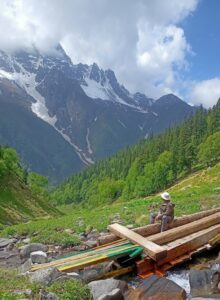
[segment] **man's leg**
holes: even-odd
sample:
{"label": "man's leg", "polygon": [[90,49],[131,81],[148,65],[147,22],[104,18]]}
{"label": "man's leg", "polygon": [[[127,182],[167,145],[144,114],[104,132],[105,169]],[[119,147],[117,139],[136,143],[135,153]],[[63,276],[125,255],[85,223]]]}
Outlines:
{"label": "man's leg", "polygon": [[157,215],[157,213],[150,213],[150,224],[154,224],[155,223],[155,219]]}
{"label": "man's leg", "polygon": [[172,221],[172,218],[169,216],[164,215],[162,218],[161,223],[161,232],[166,231],[168,228],[169,223]]}

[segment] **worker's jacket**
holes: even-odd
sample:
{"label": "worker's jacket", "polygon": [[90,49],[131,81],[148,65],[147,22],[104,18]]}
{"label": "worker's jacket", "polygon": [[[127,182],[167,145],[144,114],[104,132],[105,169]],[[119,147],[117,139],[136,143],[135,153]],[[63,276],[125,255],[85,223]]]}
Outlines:
{"label": "worker's jacket", "polygon": [[174,216],[174,209],[175,205],[171,202],[165,202],[161,204],[160,209],[160,213],[161,215],[165,215],[171,217],[173,220]]}

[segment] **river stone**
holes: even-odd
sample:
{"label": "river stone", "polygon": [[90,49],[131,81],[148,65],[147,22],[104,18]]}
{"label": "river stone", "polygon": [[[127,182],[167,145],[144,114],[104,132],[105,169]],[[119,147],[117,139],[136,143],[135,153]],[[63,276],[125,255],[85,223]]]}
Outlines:
{"label": "river stone", "polygon": [[118,289],[120,290],[123,295],[126,291],[127,291],[128,287],[127,283],[125,281],[113,279],[114,278],[110,278],[110,279],[94,281],[89,283],[88,285],[91,291],[94,300],[100,300],[100,297],[104,296],[102,295],[107,295],[113,291],[113,290]]}
{"label": "river stone", "polygon": [[23,246],[20,250],[20,256],[23,258],[29,258],[31,253],[31,252],[40,251],[47,252],[48,248],[49,247],[40,243],[33,243],[28,245]]}
{"label": "river stone", "polygon": [[116,288],[118,289],[115,289],[107,294],[104,295],[99,297],[98,300],[124,300],[124,297],[120,289]]}
{"label": "river stone", "polygon": [[186,294],[185,290],[178,285],[172,281],[164,277],[160,277],[156,275],[153,275],[143,281],[137,288],[133,289],[130,290],[128,294],[128,300],[141,300],[145,299],[160,300],[170,300],[168,299],[177,300],[185,300],[186,298]]}
{"label": "river stone", "polygon": [[206,296],[211,295],[218,292],[218,285],[219,279],[220,277],[219,272],[211,270],[191,270],[189,274],[190,292],[193,297],[202,297]]}
{"label": "river stone", "polygon": [[50,284],[59,277],[62,276],[62,272],[60,272],[57,268],[51,267],[46,269],[40,270],[38,270],[34,272],[32,272],[28,274],[30,278],[31,283],[36,283],[44,285],[48,285]]}
{"label": "river stone", "polygon": [[31,252],[30,257],[33,264],[35,263],[38,264],[46,263],[48,261],[47,254],[45,252],[41,251],[33,251],[35,252]]}

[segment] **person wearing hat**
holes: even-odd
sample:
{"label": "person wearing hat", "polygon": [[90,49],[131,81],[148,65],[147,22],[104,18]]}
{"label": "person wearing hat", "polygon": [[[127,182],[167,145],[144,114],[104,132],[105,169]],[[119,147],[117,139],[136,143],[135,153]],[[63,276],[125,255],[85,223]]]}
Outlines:
{"label": "person wearing hat", "polygon": [[161,205],[158,213],[151,213],[150,216],[150,223],[153,224],[154,224],[156,220],[161,220],[161,232],[162,232],[168,229],[170,223],[172,223],[174,218],[174,206],[175,206],[171,201],[171,197],[169,193],[168,192],[164,192],[160,195],[163,200],[163,202]]}

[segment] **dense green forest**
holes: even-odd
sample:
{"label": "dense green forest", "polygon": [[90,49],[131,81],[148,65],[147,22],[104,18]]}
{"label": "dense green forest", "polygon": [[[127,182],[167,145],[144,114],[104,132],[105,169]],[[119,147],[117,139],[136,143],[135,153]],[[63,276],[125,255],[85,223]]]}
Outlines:
{"label": "dense green forest", "polygon": [[159,191],[167,187],[186,174],[192,172],[192,169],[199,166],[206,166],[215,163],[220,157],[220,98],[216,105],[211,109],[207,111],[201,107],[197,110],[196,114],[185,121],[181,125],[168,129],[162,134],[151,136],[135,145],[119,152],[118,154],[97,163],[93,166],[75,175],[54,191],[52,198],[55,204],[82,203],[93,206],[100,205],[104,203],[111,203],[120,198],[127,200],[133,198],[146,196]]}
{"label": "dense green forest", "polygon": [[51,206],[48,200],[48,179],[36,173],[29,172],[24,168],[21,165],[19,157],[16,151],[12,148],[0,146],[0,208],[1,206],[0,215],[0,224],[13,224],[22,221],[26,221],[30,219],[42,216],[55,215],[57,216],[62,214],[58,210]]}

